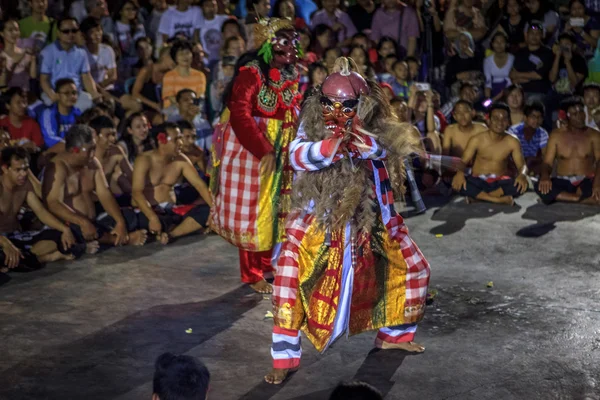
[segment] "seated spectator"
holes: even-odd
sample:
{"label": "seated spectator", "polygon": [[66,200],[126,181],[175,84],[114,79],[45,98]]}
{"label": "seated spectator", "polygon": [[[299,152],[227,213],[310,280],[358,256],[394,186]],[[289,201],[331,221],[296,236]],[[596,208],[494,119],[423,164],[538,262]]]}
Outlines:
{"label": "seated spectator", "polygon": [[546,130],[541,127],[544,120],[544,116],[545,110],[544,105],[538,102],[534,102],[524,107],[525,121],[509,128],[509,132],[518,138],[521,144],[522,153],[525,159],[529,174],[532,176],[540,176],[540,168],[545,154],[549,136]]}
{"label": "seated spectator", "polygon": [[507,35],[507,40],[509,47],[508,52],[515,54],[520,49],[526,47],[525,38],[525,28],[526,20],[522,13],[522,3],[518,0],[507,0],[505,14],[498,27]]}
{"label": "seated spectator", "polygon": [[409,56],[404,59],[407,62],[408,66],[409,76],[408,78],[410,82],[415,82],[420,80],[420,79],[421,60],[414,56]]}
{"label": "seated spectator", "polygon": [[[181,153],[183,145],[181,132],[175,124],[166,122],[157,137],[158,148],[141,154],[136,159],[134,165],[133,188],[133,205],[138,207],[140,211],[138,215],[141,226],[149,230],[163,244],[168,244],[171,240],[206,228],[212,200],[206,184],[199,175],[189,159]],[[174,193],[174,187],[182,178],[186,179],[198,192],[206,204],[177,206],[177,200]]]}
{"label": "seated spectator", "polygon": [[304,95],[303,101],[307,99],[311,96],[320,93],[320,88],[328,74],[327,68],[321,62],[317,62],[309,65],[309,79],[308,83],[306,87],[302,88]]}
{"label": "seated spectator", "polygon": [[162,16],[168,8],[167,0],[151,0],[150,3],[151,7],[151,11],[148,17],[145,21],[145,29],[151,42],[154,43],[157,50],[162,48],[163,44],[162,40],[162,36],[159,32],[160,21]]}
{"label": "seated spectator", "polygon": [[250,51],[255,49],[254,36],[254,24],[258,23],[259,20],[269,17],[271,10],[271,5],[270,0],[247,0],[246,4],[248,11],[245,20],[245,30],[247,34],[247,50]]}
{"label": "seated spectator", "polygon": [[[540,179],[536,191],[545,204],[550,204],[557,201],[600,205],[600,132],[586,126],[584,107],[582,99],[577,97],[564,100],[561,104],[561,108],[566,114],[566,125],[561,129],[555,129],[550,135],[541,171]],[[556,177],[551,177],[552,170],[556,162]]]}
{"label": "seated spectator", "polygon": [[163,80],[166,73],[174,68],[175,64],[170,55],[170,47],[164,47],[160,52],[158,60],[148,66],[141,69],[136,79],[131,92],[133,97],[141,102],[145,111],[160,118],[162,112],[161,101],[157,88],[158,86],[162,85]]}
{"label": "seated spectator", "polygon": [[348,14],[358,32],[370,32],[371,30],[373,17],[377,9],[376,3],[372,0],[357,0],[356,4],[348,8]]}
{"label": "seated spectator", "polygon": [[56,81],[55,93],[58,99],[53,105],[47,108],[42,111],[38,120],[44,140],[45,145],[50,153],[57,153],[64,150],[64,139],[67,132],[76,122],[78,117],[81,115],[81,110],[76,107],[78,93],[77,88],[73,80],[66,78]]}
{"label": "seated spectator", "polygon": [[542,31],[542,43],[553,44],[558,35],[558,29],[560,26],[560,17],[553,9],[552,11],[550,2],[542,0],[528,0],[525,4],[529,12],[527,16],[527,21],[538,21],[541,23]]}
{"label": "seated spectator", "polygon": [[409,77],[409,71],[407,62],[402,60],[397,60],[393,65],[393,78],[390,83],[395,97],[399,97],[408,100],[409,88],[413,83],[408,81]]}
{"label": "seated spectator", "polygon": [[80,23],[87,18],[92,18],[98,22],[102,28],[103,31],[112,43],[114,40],[114,31],[115,29],[114,22],[109,15],[106,0],[80,0],[73,3],[72,2],[70,16]]}
{"label": "seated spectator", "polygon": [[348,56],[354,60],[359,70],[358,72],[366,79],[376,79],[375,72],[373,67],[369,59],[368,52],[363,47],[355,46],[349,50]]}
{"label": "seated spectator", "polygon": [[409,94],[408,106],[412,113],[412,123],[418,130],[424,140],[425,148],[428,151],[435,154],[441,154],[441,141],[439,136],[440,124],[439,120],[435,115],[433,104],[433,94],[430,90],[426,92],[420,91],[413,85],[410,89]]}
{"label": "seated spectator", "polygon": [[179,35],[185,36],[187,40],[192,40],[196,42],[200,42],[199,31],[199,25],[203,18],[201,10],[197,7],[191,7],[192,0],[176,0],[176,7],[171,7],[166,10],[161,17],[158,32],[161,36],[163,44],[167,43],[169,39],[173,38]]}
{"label": "seated spectator", "polygon": [[526,40],[527,46],[515,54],[515,58],[512,70],[510,74],[510,78],[513,83],[521,85],[524,91],[526,100],[535,100],[545,103],[546,95],[551,87],[549,76],[552,65],[553,55],[551,50],[543,45],[543,38],[544,26],[538,21],[533,21],[527,24],[526,35]]}
{"label": "seated spectator", "polygon": [[442,112],[441,107],[441,95],[438,91],[434,90],[433,91],[433,98],[432,100],[434,108],[434,115],[439,119],[440,123],[440,133],[443,134],[448,125],[448,122],[445,116]]}
{"label": "seated spectator", "polygon": [[[377,80],[381,83],[387,83],[391,85],[396,79],[396,75],[394,71],[395,70],[396,62],[399,60],[395,54],[390,54],[386,56],[382,63],[384,68],[377,76]],[[401,61],[406,63],[407,75],[408,80],[408,65],[405,61]]]}
{"label": "seated spectator", "polygon": [[203,116],[202,111],[203,99],[197,97],[196,93],[190,89],[182,89],[176,94],[177,113],[172,115],[168,121],[171,122],[176,122],[184,120],[194,125],[196,136],[195,144],[208,154],[210,150],[212,141],[212,135],[213,131],[211,126]]}
{"label": "seated spectator", "polygon": [[176,103],[175,98],[176,94],[181,90],[185,88],[189,88],[195,92],[199,98],[204,98],[206,87],[206,77],[204,73],[192,68],[192,46],[190,42],[178,41],[170,48],[170,54],[176,65],[174,69],[166,73],[163,78],[162,91],[163,107],[167,108]]}
{"label": "seated spectator", "polygon": [[472,103],[465,100],[459,100],[454,107],[453,116],[456,123],[449,125],[444,133],[442,145],[442,154],[454,157],[462,158],[464,152],[470,139],[478,134],[488,130],[488,128],[485,124],[473,122],[473,118],[475,114]]}
{"label": "seated spectator", "polygon": [[390,84],[384,83],[380,83],[379,85],[388,101],[391,101],[395,97],[394,94],[393,90]]}
{"label": "seated spectator", "polygon": [[98,116],[90,121],[89,126],[96,132],[96,142],[95,157],[99,160],[102,167],[111,192],[115,197],[120,207],[127,207],[131,206],[131,196],[133,169],[127,158],[124,151],[121,147],[116,145],[116,138],[117,132],[114,123],[110,117],[104,116]]}
{"label": "seated spectator", "polygon": [[[510,121],[510,108],[504,103],[494,103],[490,108],[489,129],[471,138],[468,142],[462,157],[463,164],[467,166],[473,164],[471,173],[465,177],[465,172],[458,170],[452,181],[452,188],[466,197],[469,202],[474,200],[513,205],[515,199],[527,190],[526,166],[522,154],[519,140],[506,132]],[[519,172],[519,176],[515,179],[508,175],[508,161],[512,158]]]}
{"label": "seated spectator", "polygon": [[18,87],[23,89],[28,93],[30,90],[30,80],[37,78],[37,65],[35,56],[31,55],[31,50],[27,50],[19,47],[17,43],[20,39],[20,32],[19,25],[16,19],[9,18],[1,24],[0,35],[3,40],[4,47],[1,56],[5,58],[4,67],[0,72],[0,83],[7,87]]}
{"label": "seated spectator", "polygon": [[133,163],[139,154],[156,148],[154,141],[149,135],[149,122],[143,113],[134,113],[128,117],[124,124],[123,130],[121,133],[121,140],[117,143],[124,151],[130,163]]}
{"label": "seated spectator", "polygon": [[224,22],[230,18],[228,15],[217,15],[217,9],[218,9],[216,0],[202,0],[201,5],[203,16],[203,20],[199,23],[200,37],[203,48],[206,53],[206,62],[209,68],[210,68],[220,60],[220,51],[222,39],[222,26]]}
{"label": "seated spectator", "polygon": [[328,26],[324,24],[320,24],[312,28],[314,40],[312,44],[311,51],[315,53],[318,58],[324,58],[326,53],[327,49],[336,47],[337,40],[335,39],[333,30]]}
{"label": "seated spectator", "polygon": [[[485,111],[485,107],[478,101],[479,99],[478,87],[474,84],[470,82],[464,82],[459,86],[458,95],[451,98],[448,102],[443,105],[439,111],[441,112],[447,121],[451,121],[452,115],[453,110],[456,103],[460,100],[465,100],[473,104],[473,108],[478,112]],[[477,120],[479,119],[476,115],[473,120]]]}
{"label": "seated spectator", "polygon": [[114,43],[118,48],[120,53],[119,70],[119,74],[122,81],[132,76],[133,66],[137,64],[138,60],[138,56],[136,48],[136,41],[146,36],[145,28],[140,22],[138,15],[138,8],[134,1],[130,0],[122,3],[113,16],[115,23],[115,38]]}
{"label": "seated spectator", "polygon": [[33,39],[34,53],[36,54],[48,43],[55,41],[57,37],[58,31],[57,25],[53,19],[47,16],[48,4],[48,0],[30,0],[31,8],[31,15],[20,20],[19,21],[20,33],[22,38]]}
{"label": "seated spectator", "polygon": [[419,22],[415,10],[410,6],[400,2],[399,0],[382,0],[382,6],[375,11],[372,22],[371,39],[375,42],[379,42],[382,38],[386,36],[395,40],[398,45],[399,56],[415,56],[417,47],[417,41],[420,36]]}
{"label": "seated spectator", "polygon": [[483,39],[487,33],[487,26],[479,8],[475,6],[473,0],[459,0],[457,1],[451,1],[449,9],[446,12],[443,24],[444,34],[449,41],[453,42],[458,38],[461,33],[469,33],[474,41],[479,41]]}
{"label": "seated spectator", "polygon": [[132,76],[136,78],[141,69],[149,65],[154,62],[154,48],[151,39],[148,37],[143,37],[136,40],[135,45],[136,52],[138,60],[136,64],[132,67]]}
{"label": "seated spectator", "polygon": [[492,38],[491,43],[491,47],[495,53],[485,58],[483,65],[483,69],[485,77],[485,95],[486,99],[492,99],[492,101],[497,101],[501,99],[504,94],[504,90],[511,85],[510,74],[514,61],[514,56],[507,52],[508,45],[507,40],[507,36],[502,32],[497,32]]}
{"label": "seated spectator", "polygon": [[322,9],[313,14],[310,24],[314,31],[316,26],[323,24],[329,26],[336,35],[338,45],[342,47],[348,46],[353,35],[357,33],[356,28],[347,13],[346,13],[339,8],[339,0],[322,0]]}
{"label": "seated spectator", "polygon": [[385,36],[379,40],[377,46],[378,62],[376,65],[376,71],[381,72],[387,71],[385,61],[387,57],[393,55],[397,57],[397,44],[395,40],[389,37]]}
{"label": "seated spectator", "polygon": [[205,365],[198,360],[190,356],[182,355],[177,356],[170,353],[165,353],[157,358],[155,365],[155,371],[153,381],[153,391],[152,400],[204,400],[208,398],[208,394],[210,379],[210,374]]}
{"label": "seated spectator", "polygon": [[337,385],[331,394],[328,400],[383,400],[383,396],[377,389],[365,382],[354,381],[352,382],[343,382]]}
{"label": "seated spectator", "polygon": [[513,84],[505,90],[506,102],[510,109],[511,125],[516,125],[524,121],[524,116],[525,94],[522,87],[518,85]]}
{"label": "seated spectator", "polygon": [[247,43],[248,39],[245,31],[242,25],[239,21],[234,18],[230,18],[225,20],[221,26],[221,40],[224,41],[231,37],[240,37]]}
{"label": "seated spectator", "polygon": [[564,32],[570,32],[573,36],[577,47],[580,53],[587,59],[592,57],[596,48],[598,40],[600,36],[600,24],[594,17],[587,15],[586,11],[585,0],[571,0],[569,3],[570,14],[564,29]]}
{"label": "seated spectator", "polygon": [[290,0],[277,0],[273,8],[273,12],[272,16],[276,18],[283,18],[288,19],[294,22],[294,27],[298,29],[306,27],[307,25],[306,21],[301,17],[297,15],[295,6],[294,1]]}
{"label": "seated spectator", "polygon": [[9,114],[0,118],[0,127],[6,130],[10,135],[11,141],[19,146],[24,148],[30,153],[37,153],[44,145],[44,141],[38,123],[26,114],[27,105],[26,92],[22,89],[17,87],[8,89],[4,96],[8,113]]}
{"label": "seated spectator", "polygon": [[593,114],[593,111],[600,107],[600,84],[594,83],[587,83],[583,85],[583,101],[585,106],[586,120],[586,125],[594,129],[598,129],[598,125],[596,124],[592,114]]}
{"label": "seated spectator", "polygon": [[223,59],[226,57],[232,58],[236,60],[245,52],[245,43],[241,37],[237,36],[238,37],[231,37],[225,40],[222,48],[221,49],[221,60],[217,62],[215,67],[211,68],[212,78],[213,80],[218,79],[218,77],[221,73],[223,63]]}
{"label": "seated spectator", "polygon": [[[137,220],[135,212],[129,208],[120,209],[118,204],[110,190],[101,164],[94,156],[95,147],[94,132],[90,127],[83,125],[75,125],[69,129],[65,138],[65,150],[53,157],[45,169],[42,188],[43,196],[50,211],[63,221],[67,222],[75,234],[78,244],[97,241],[101,244],[118,246],[125,245],[140,246],[145,244],[147,235],[146,231],[137,229]],[[98,219],[94,198],[97,198],[106,215]]]}
{"label": "seated spectator", "polygon": [[90,73],[90,68],[85,50],[75,46],[76,35],[79,31],[78,23],[72,17],[66,17],[57,22],[59,30],[58,40],[44,48],[41,53],[41,67],[40,84],[43,91],[42,98],[45,104],[49,106],[56,102],[59,96],[53,89],[56,85],[58,80],[65,78],[70,79],[75,83],[76,89],[79,93],[77,97],[77,108],[84,111],[92,106],[92,100],[99,96],[93,79]]}
{"label": "seated spectator", "polygon": [[93,18],[86,18],[81,25],[81,29],[86,41],[86,46],[85,48],[90,69],[90,73],[96,84],[97,91],[104,96],[108,95],[108,91],[114,89],[114,84],[117,80],[117,65],[114,50],[109,46],[102,43],[102,38],[103,34],[101,26]]}
{"label": "seated spectator", "polygon": [[209,120],[214,120],[215,118],[219,118],[223,104],[223,94],[227,86],[232,79],[235,71],[235,67],[237,59],[231,56],[225,56],[221,62],[218,74],[211,84],[209,88],[210,95],[208,97],[210,102],[209,106],[210,110]]}
{"label": "seated spectator", "polygon": [[480,53],[475,51],[475,46],[472,36],[467,32],[463,32],[457,36],[455,47],[456,51],[446,66],[446,85],[452,88],[452,93],[458,93],[459,86],[464,82],[470,82],[475,84],[480,87],[479,83],[483,83],[482,66],[483,61]]}
{"label": "seated spectator", "polygon": [[307,73],[308,67],[311,64],[318,61],[318,57],[312,50],[313,47],[312,42],[311,32],[306,28],[297,30],[299,37],[299,45],[303,55],[298,62],[298,64],[301,68],[300,73],[305,75]]}
{"label": "seated spectator", "polygon": [[[45,208],[29,179],[29,158],[26,150],[19,147],[6,147],[1,151],[2,173],[0,180],[0,200],[5,206],[0,216],[0,285],[8,280],[3,274],[9,270],[21,272],[28,272],[42,268],[45,263],[63,260],[71,260],[83,253],[84,248],[80,246],[75,246],[75,239],[69,227],[60,221]],[[50,228],[34,232],[23,232],[19,219],[20,209],[25,206],[29,207],[40,221]]]}
{"label": "seated spectator", "polygon": [[[197,138],[196,129],[193,124],[185,120],[179,120],[176,125],[181,129],[183,142],[182,153],[189,158],[195,168],[202,177],[207,173],[207,152],[196,144]],[[179,204],[191,204],[199,198],[199,193],[193,187],[186,183],[184,183],[178,192],[176,187],[176,197]],[[186,192],[186,188],[189,194],[183,193],[181,192]]]}

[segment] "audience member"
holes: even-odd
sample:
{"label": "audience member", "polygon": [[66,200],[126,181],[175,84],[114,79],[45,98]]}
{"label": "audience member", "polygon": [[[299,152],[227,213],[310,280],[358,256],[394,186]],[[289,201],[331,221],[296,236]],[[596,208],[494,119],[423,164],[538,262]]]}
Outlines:
{"label": "audience member", "polygon": [[494,101],[498,101],[503,97],[505,89],[511,84],[510,75],[514,61],[514,56],[507,52],[508,46],[506,34],[500,31],[491,38],[491,46],[493,50],[493,54],[487,57],[484,61],[483,66],[483,70],[485,77],[485,97]]}
{"label": "audience member", "polygon": [[[409,82],[409,72],[408,63],[402,60],[398,60],[392,65],[392,70],[393,74],[391,79],[387,82],[391,85],[394,95],[407,100],[409,96],[409,89],[413,82]],[[387,57],[393,57],[392,55]]]}
{"label": "audience member", "polygon": [[156,45],[155,47],[158,51],[163,45],[162,36],[159,32],[160,21],[163,15],[168,8],[167,0],[150,0],[150,4],[152,9],[149,16],[145,22],[145,30],[149,37],[152,42]]}
{"label": "audience member", "polygon": [[37,78],[37,64],[35,55],[31,55],[31,50],[22,48],[17,45],[20,38],[20,34],[19,25],[16,19],[9,18],[1,24],[0,35],[3,41],[2,55],[5,60],[4,67],[0,73],[5,87],[18,87],[23,89],[28,92],[30,89],[30,80]]}
{"label": "audience member", "polygon": [[408,65],[409,77],[408,76],[409,81],[413,82],[418,81],[420,80],[420,76],[421,60],[414,56],[408,56],[403,59],[407,62]]}
{"label": "audience member", "polygon": [[600,105],[600,84],[592,83],[588,83],[583,86],[583,100],[585,108],[586,118],[586,125],[594,129],[598,129],[598,125],[596,124],[592,114]]}
{"label": "audience member", "polygon": [[12,142],[24,148],[31,153],[38,152],[44,145],[44,141],[38,123],[26,115],[27,103],[27,94],[22,88],[15,87],[7,90],[4,97],[8,113],[9,114],[0,118],[0,128],[4,129],[10,134],[10,138]]}
{"label": "audience member", "polygon": [[505,14],[498,27],[507,35],[507,40],[509,47],[508,51],[511,53],[515,53],[520,49],[526,47],[525,38],[525,33],[526,19],[523,15],[522,4],[519,0],[506,0]]}
{"label": "audience member", "polygon": [[71,13],[70,16],[76,19],[79,24],[86,18],[92,18],[98,22],[102,28],[103,31],[111,42],[114,41],[114,28],[115,30],[114,22],[109,15],[106,0],[85,0],[81,1],[77,1],[72,4],[72,7],[78,4],[82,5],[82,13],[78,9],[75,13]]}
{"label": "audience member", "polygon": [[124,151],[130,163],[133,163],[139,154],[154,149],[156,146],[153,139],[149,135],[149,124],[147,119],[144,114],[138,112],[130,115],[125,122],[121,136],[121,140],[117,143]]}
{"label": "audience member", "polygon": [[20,32],[22,38],[32,39],[35,53],[39,52],[45,45],[56,40],[58,33],[58,27],[56,21],[46,15],[48,7],[48,0],[30,0],[31,6],[31,15],[20,20],[19,21]]}
{"label": "audience member", "polygon": [[333,69],[335,64],[335,60],[342,56],[342,54],[343,54],[341,49],[336,47],[332,47],[325,50],[323,56],[323,62],[327,68],[329,74],[333,72]]}
{"label": "audience member", "polygon": [[330,48],[335,47],[337,41],[334,37],[334,33],[332,29],[328,26],[324,24],[320,24],[312,28],[312,34],[314,39],[312,43],[311,51],[315,53],[319,58],[324,58],[326,50]]}
{"label": "audience member", "polygon": [[124,1],[114,14],[115,28],[115,45],[118,47],[120,55],[119,68],[119,73],[123,78],[127,78],[131,76],[133,66],[137,64],[138,60],[136,45],[137,40],[146,36],[144,25],[140,21],[138,15],[138,8],[133,0]]}
{"label": "audience member", "polygon": [[376,3],[372,0],[357,0],[356,3],[348,8],[348,14],[358,32],[371,31],[373,17],[377,8]]}
{"label": "audience member", "polygon": [[309,78],[307,87],[303,89],[304,95],[304,100],[313,95],[319,93],[322,84],[328,75],[328,71],[326,67],[321,62],[317,62],[310,65],[308,74]]}
{"label": "audience member", "polygon": [[337,385],[331,394],[328,400],[383,400],[382,394],[374,387],[365,382],[357,381],[350,382],[343,382]]}
{"label": "audience member", "polygon": [[519,85],[514,85],[514,84],[505,89],[506,98],[506,102],[510,109],[511,125],[515,125],[520,123],[524,121],[524,116],[525,94],[522,87]]}
{"label": "audience member", "polygon": [[117,79],[117,65],[114,50],[109,46],[102,43],[102,37],[103,35],[102,28],[98,22],[92,18],[86,18],[81,25],[81,31],[85,38],[86,44],[85,48],[90,69],[90,73],[95,83],[97,91],[102,95],[106,95],[108,90],[112,90]]}
{"label": "audience member", "polygon": [[371,31],[371,39],[375,42],[379,42],[382,37],[389,37],[394,39],[399,46],[398,50],[402,49],[402,55],[415,56],[417,48],[417,41],[420,36],[419,23],[415,10],[410,6],[400,2],[399,0],[383,0],[381,7],[376,10],[373,16]]}
{"label": "audience member", "polygon": [[450,2],[450,6],[445,15],[443,27],[444,34],[449,41],[455,41],[461,33],[469,33],[475,42],[483,39],[487,32],[487,26],[479,8],[474,5],[474,0],[456,0]]}
{"label": "audience member", "polygon": [[43,110],[40,115],[39,122],[45,145],[53,154],[64,150],[64,139],[67,132],[74,125],[81,114],[81,110],[76,107],[78,96],[77,88],[74,81],[68,78],[64,78],[56,81],[55,92],[57,99],[53,105]]}
{"label": "audience member", "polygon": [[218,8],[216,0],[202,0],[201,4],[203,15],[203,19],[200,25],[200,36],[202,45],[207,55],[206,60],[208,64],[209,68],[218,62],[220,57],[220,51],[222,39],[222,26],[224,22],[230,18],[228,15],[217,15],[216,13]]}
{"label": "audience member", "polygon": [[208,154],[211,147],[213,132],[211,126],[203,116],[202,111],[203,99],[197,97],[196,93],[190,89],[182,89],[177,93],[176,97],[177,113],[172,115],[169,119],[170,122],[176,122],[184,120],[190,123],[194,126],[196,137],[195,144]]}
{"label": "audience member", "polygon": [[348,56],[352,58],[356,63],[359,70],[358,72],[366,79],[370,79],[374,80],[376,78],[374,69],[369,59],[368,53],[363,47],[357,46],[353,46],[348,53]]}
{"label": "audience member", "polygon": [[306,27],[307,27],[307,23],[296,11],[296,7],[294,1],[290,0],[277,0],[273,8],[273,12],[272,16],[276,18],[285,18],[290,20],[294,22],[294,26],[297,30]]}
{"label": "audience member", "polygon": [[310,23],[313,30],[319,25],[323,24],[331,28],[336,35],[338,46],[348,46],[353,35],[357,33],[356,28],[347,13],[346,13],[339,8],[339,0],[322,0],[322,9],[316,12],[313,15]]}
{"label": "audience member", "polygon": [[[189,158],[197,171],[202,177],[207,171],[207,152],[197,144],[197,138],[196,129],[193,124],[186,120],[179,120],[176,125],[181,129],[183,142],[182,153]],[[191,204],[199,198],[199,194],[194,187],[186,183],[180,186],[180,190],[176,189],[176,193],[175,193],[178,204]],[[181,192],[192,192],[191,196]]]}
{"label": "audience member", "polygon": [[271,5],[270,0],[248,0],[246,3],[248,9],[248,13],[245,19],[245,28],[247,35],[247,50],[250,51],[255,49],[254,36],[254,25],[259,22],[259,20],[266,18],[270,15],[271,9]]}
{"label": "audience member", "polygon": [[533,176],[540,176],[540,169],[546,149],[549,137],[548,133],[542,126],[544,119],[545,110],[544,105],[538,102],[534,102],[525,106],[524,110],[525,120],[521,123],[510,127],[509,132],[518,138],[521,144],[522,153],[525,159],[529,174]]}
{"label": "audience member", "polygon": [[470,139],[478,134],[488,130],[487,126],[481,123],[473,122],[475,114],[472,103],[465,100],[459,100],[454,107],[453,116],[456,123],[449,125],[446,129],[444,133],[442,145],[442,154],[454,157],[462,158],[464,152]]}
{"label": "audience member", "polygon": [[453,92],[457,92],[462,82],[467,82],[475,83],[479,87],[479,83],[483,83],[482,65],[483,61],[480,53],[476,51],[473,39],[468,32],[461,32],[457,37],[455,41],[455,54],[450,60],[446,68],[446,83],[448,87],[453,86]]}
{"label": "audience member", "polygon": [[162,85],[163,80],[166,73],[174,68],[175,64],[171,56],[169,47],[164,47],[161,51],[157,61],[141,69],[136,79],[131,91],[133,97],[141,102],[145,111],[151,113],[159,119],[162,112],[161,101],[158,88]]}
{"label": "audience member", "polygon": [[135,78],[139,74],[140,70],[154,62],[154,48],[152,44],[152,40],[148,37],[141,37],[135,41],[135,47],[138,60],[136,64],[133,67],[132,74]]}
{"label": "audience member", "polygon": [[198,360],[190,356],[182,355],[177,356],[170,353],[165,353],[157,358],[155,365],[155,371],[153,381],[153,391],[152,400],[207,400],[210,380],[210,374],[205,365]]}
{"label": "audience member", "polygon": [[600,23],[593,17],[586,14],[585,0],[571,0],[569,3],[570,17],[567,21],[564,28],[564,32],[568,32],[572,33],[577,48],[582,55],[586,58],[592,57],[595,49],[596,49],[598,40],[600,36]]}
{"label": "audience member", "polygon": [[560,17],[555,11],[551,9],[551,5],[549,1],[541,0],[529,0],[524,3],[529,11],[528,16],[528,21],[537,21],[541,22],[542,41],[545,43],[552,44],[556,39],[558,35],[558,29],[560,26]]}
{"label": "audience member", "polygon": [[174,69],[166,73],[163,78],[162,93],[163,105],[165,109],[175,104],[175,97],[178,92],[185,88],[193,90],[199,98],[204,98],[206,89],[206,77],[204,73],[198,70],[192,68],[192,46],[190,42],[184,41],[178,41],[170,48],[170,54],[176,65]]}
{"label": "audience member", "polygon": [[198,7],[192,6],[192,0],[176,0],[176,6],[168,8],[161,16],[158,32],[162,38],[162,44],[167,43],[169,39],[173,38],[179,35],[185,36],[186,40],[193,40],[199,43],[199,34],[200,24],[202,20],[202,15],[201,11]]}

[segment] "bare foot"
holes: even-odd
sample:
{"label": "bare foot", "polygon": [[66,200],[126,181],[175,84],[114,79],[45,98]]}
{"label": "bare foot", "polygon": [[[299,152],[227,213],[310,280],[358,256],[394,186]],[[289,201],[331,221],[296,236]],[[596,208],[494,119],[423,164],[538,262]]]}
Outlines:
{"label": "bare foot", "polygon": [[164,232],[162,232],[162,233],[156,236],[156,240],[160,242],[163,245],[167,245],[170,241],[170,237],[168,233]]}
{"label": "bare foot", "polygon": [[514,206],[515,204],[514,200],[512,196],[502,196],[500,197],[499,198],[499,203]]}
{"label": "bare foot", "polygon": [[262,294],[269,294],[273,292],[273,288],[272,285],[265,280],[264,279],[260,281],[253,284],[249,284],[250,287],[255,291]]}
{"label": "bare foot", "polygon": [[414,353],[421,353],[425,351],[425,347],[419,344],[412,342],[390,343],[379,340],[376,341],[376,346],[381,349],[385,350],[389,350],[393,349],[402,350]]}
{"label": "bare foot", "polygon": [[98,252],[99,248],[99,242],[97,241],[86,242],[86,254],[95,254]]}
{"label": "bare foot", "polygon": [[264,377],[264,378],[266,382],[271,384],[278,385],[282,383],[289,375],[290,374],[298,370],[297,369],[280,369],[274,368],[271,372]]}
{"label": "bare foot", "polygon": [[129,240],[128,245],[135,246],[142,246],[146,243],[147,237],[147,231],[145,230],[137,230],[137,231],[130,233],[129,234]]}
{"label": "bare foot", "polygon": [[55,262],[61,260],[71,260],[75,259],[75,256],[71,254],[64,254],[60,252],[58,250],[54,252],[43,256],[38,257],[38,261],[45,263]]}

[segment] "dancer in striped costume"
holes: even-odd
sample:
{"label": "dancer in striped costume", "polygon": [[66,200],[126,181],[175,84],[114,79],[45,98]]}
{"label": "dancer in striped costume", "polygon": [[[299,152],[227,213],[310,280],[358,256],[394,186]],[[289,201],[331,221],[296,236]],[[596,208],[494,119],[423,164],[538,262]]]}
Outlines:
{"label": "dancer in striped costume", "polygon": [[286,226],[286,237],[278,256],[273,296],[274,320],[272,349],[273,369],[264,379],[269,383],[280,384],[292,370],[299,368],[301,354],[300,329],[319,351],[324,351],[336,340],[346,334],[354,335],[368,330],[378,330],[375,345],[383,349],[401,349],[420,353],[425,349],[412,341],[416,331],[416,324],[423,318],[429,275],[429,265],[418,248],[410,238],[402,218],[394,209],[394,192],[402,194],[401,159],[416,150],[416,139],[410,132],[412,126],[398,122],[381,90],[375,83],[367,82],[358,74],[351,59],[341,58],[336,63],[338,71],[328,77],[322,87],[322,91],[307,100],[302,111],[297,136],[290,145],[291,164],[297,173],[292,196],[292,210]]}

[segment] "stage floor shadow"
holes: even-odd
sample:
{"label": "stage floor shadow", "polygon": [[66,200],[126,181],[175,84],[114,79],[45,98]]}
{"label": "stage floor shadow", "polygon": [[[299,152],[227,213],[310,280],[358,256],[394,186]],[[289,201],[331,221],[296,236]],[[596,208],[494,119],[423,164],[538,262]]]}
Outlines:
{"label": "stage floor shadow", "polygon": [[580,204],[556,203],[550,205],[546,205],[542,203],[538,203],[527,208],[522,216],[523,219],[536,221],[536,223],[520,229],[515,235],[527,238],[536,238],[545,235],[555,229],[557,222],[575,222],[596,215],[600,213],[600,207]]}

